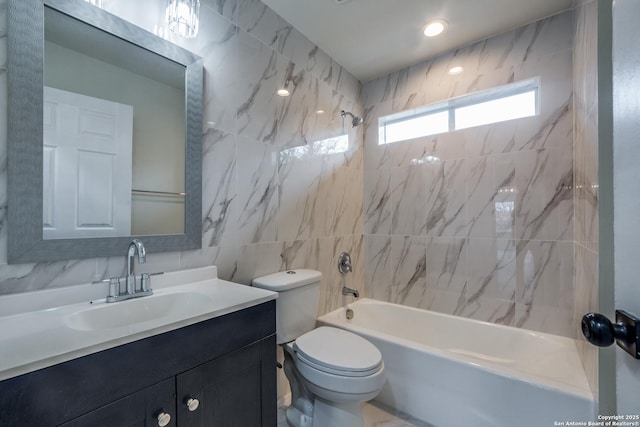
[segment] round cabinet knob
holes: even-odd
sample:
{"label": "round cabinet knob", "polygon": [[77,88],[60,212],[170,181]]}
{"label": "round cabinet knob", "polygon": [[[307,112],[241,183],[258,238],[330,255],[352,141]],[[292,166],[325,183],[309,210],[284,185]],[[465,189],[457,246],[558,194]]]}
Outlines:
{"label": "round cabinet knob", "polygon": [[188,398],[187,402],[186,400],[186,405],[189,411],[192,412],[196,411],[199,406],[199,400],[195,398]]}
{"label": "round cabinet knob", "polygon": [[159,414],[157,418],[158,422],[158,424],[160,427],[164,427],[168,425],[170,423],[171,419],[171,418],[170,414],[163,412]]}

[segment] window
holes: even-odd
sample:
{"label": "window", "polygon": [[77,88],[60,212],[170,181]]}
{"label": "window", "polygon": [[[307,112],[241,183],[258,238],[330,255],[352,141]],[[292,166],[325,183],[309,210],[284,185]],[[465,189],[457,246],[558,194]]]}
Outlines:
{"label": "window", "polygon": [[538,78],[524,81],[457,98],[384,117],[379,118],[379,145],[401,141],[489,124],[536,115],[538,108]]}

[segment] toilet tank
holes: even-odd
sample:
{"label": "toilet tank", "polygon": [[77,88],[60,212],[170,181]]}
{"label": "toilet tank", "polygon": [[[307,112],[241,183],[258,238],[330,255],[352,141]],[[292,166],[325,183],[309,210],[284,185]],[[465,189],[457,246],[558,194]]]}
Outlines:
{"label": "toilet tank", "polygon": [[276,301],[276,327],[278,344],[289,342],[294,340],[301,335],[315,328],[320,292],[320,285],[322,274],[318,271],[306,269],[298,269],[279,272],[257,278],[252,281],[252,286],[278,292],[278,297]]}

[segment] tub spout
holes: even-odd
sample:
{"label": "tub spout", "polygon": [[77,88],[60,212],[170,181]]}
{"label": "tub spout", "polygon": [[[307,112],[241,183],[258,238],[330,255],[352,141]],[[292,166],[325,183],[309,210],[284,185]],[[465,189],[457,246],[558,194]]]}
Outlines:
{"label": "tub spout", "polygon": [[343,286],[342,291],[342,295],[352,295],[356,298],[359,298],[359,293],[357,290],[349,288],[345,286]]}

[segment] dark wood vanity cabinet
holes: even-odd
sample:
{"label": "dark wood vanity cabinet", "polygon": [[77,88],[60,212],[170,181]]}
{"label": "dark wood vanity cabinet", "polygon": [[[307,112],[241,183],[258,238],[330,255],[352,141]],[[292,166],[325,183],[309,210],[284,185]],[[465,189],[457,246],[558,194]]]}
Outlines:
{"label": "dark wood vanity cabinet", "polygon": [[[177,414],[178,425],[182,427],[200,427],[223,426],[231,427],[268,426],[273,425],[264,419],[262,406],[266,404],[275,409],[276,407],[263,399],[264,395],[271,392],[268,388],[269,384],[262,380],[263,361],[273,350],[275,343],[269,341],[268,345],[253,345],[207,363],[177,376],[176,384],[178,401]],[[200,404],[194,411],[189,410],[189,399],[197,399]]]}
{"label": "dark wood vanity cabinet", "polygon": [[175,389],[175,380],[171,378],[140,391],[124,397],[63,424],[59,427],[141,427],[158,426],[158,417],[162,414],[168,414],[170,421],[166,426],[176,426],[175,419],[176,408]]}
{"label": "dark wood vanity cabinet", "polygon": [[169,415],[170,421],[166,425],[172,427],[276,427],[276,376],[275,301],[270,302],[96,353],[0,382],[0,427],[46,427],[50,426],[73,427],[149,427],[161,425],[158,418],[162,413]]}

